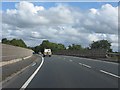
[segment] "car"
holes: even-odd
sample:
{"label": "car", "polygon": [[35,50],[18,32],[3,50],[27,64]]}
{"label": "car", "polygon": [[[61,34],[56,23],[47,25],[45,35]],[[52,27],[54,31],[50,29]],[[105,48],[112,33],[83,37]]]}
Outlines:
{"label": "car", "polygon": [[51,57],[52,54],[51,49],[44,49],[43,56],[43,57],[47,56]]}

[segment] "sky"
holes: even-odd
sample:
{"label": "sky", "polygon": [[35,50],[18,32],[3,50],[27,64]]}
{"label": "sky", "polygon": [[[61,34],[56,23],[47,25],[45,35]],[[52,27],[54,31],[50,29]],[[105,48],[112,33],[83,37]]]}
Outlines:
{"label": "sky", "polygon": [[[101,5],[108,4],[110,4],[115,7],[118,6],[118,2],[63,2],[64,4],[67,4],[74,7],[78,7],[85,10],[86,9],[92,8],[96,8],[97,9],[101,7]],[[56,6],[57,3],[58,3],[62,3],[62,2],[59,2],[55,3],[57,2],[31,2],[36,6],[43,6],[47,9],[51,7]],[[2,2],[2,7],[3,5],[2,10],[12,9],[15,9],[15,4],[20,3],[18,2]]]}
{"label": "sky", "polygon": [[19,2],[2,2],[2,7],[0,11],[0,12],[2,16],[2,31],[0,31],[0,34],[2,34],[2,38],[14,39],[13,38],[23,39],[28,46],[35,46],[41,44],[42,41],[47,39],[48,40],[52,42],[65,44],[67,46],[71,44],[80,44],[84,47],[88,47],[93,41],[103,40],[101,39],[107,40],[112,43],[112,48],[114,51],[118,51],[118,3],[116,2],[32,2],[23,1]]}

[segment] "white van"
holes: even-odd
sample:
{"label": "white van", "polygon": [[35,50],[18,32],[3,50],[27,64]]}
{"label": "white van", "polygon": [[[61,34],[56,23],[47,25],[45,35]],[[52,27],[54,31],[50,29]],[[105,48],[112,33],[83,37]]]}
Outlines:
{"label": "white van", "polygon": [[44,49],[43,57],[47,56],[51,57],[52,54],[51,49]]}

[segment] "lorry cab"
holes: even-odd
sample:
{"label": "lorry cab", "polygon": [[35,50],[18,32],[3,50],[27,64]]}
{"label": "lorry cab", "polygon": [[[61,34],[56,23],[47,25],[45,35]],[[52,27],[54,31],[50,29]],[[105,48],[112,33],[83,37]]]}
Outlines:
{"label": "lorry cab", "polygon": [[52,54],[51,49],[44,49],[43,56],[43,57],[47,56],[51,57]]}

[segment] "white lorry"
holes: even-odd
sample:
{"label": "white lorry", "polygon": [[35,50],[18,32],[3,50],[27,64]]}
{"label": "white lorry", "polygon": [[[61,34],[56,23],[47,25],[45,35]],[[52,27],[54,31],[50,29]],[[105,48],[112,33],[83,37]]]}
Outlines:
{"label": "white lorry", "polygon": [[51,49],[44,49],[43,56],[43,57],[47,56],[51,57],[52,54]]}

